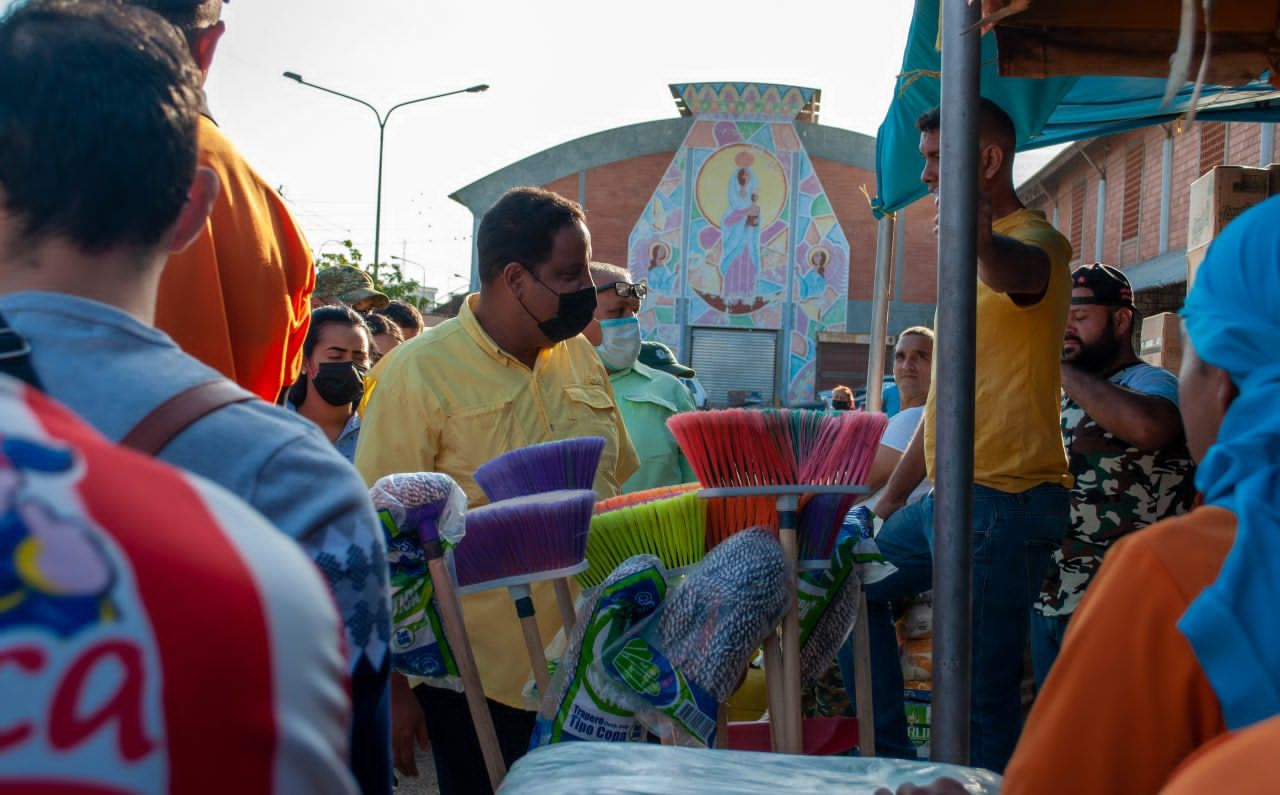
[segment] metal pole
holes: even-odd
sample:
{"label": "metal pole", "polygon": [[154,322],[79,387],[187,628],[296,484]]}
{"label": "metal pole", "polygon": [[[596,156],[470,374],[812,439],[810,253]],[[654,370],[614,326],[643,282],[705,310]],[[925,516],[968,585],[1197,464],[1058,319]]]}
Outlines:
{"label": "metal pole", "polygon": [[1095,262],[1104,262],[1105,223],[1106,217],[1106,202],[1107,180],[1105,174],[1100,177],[1097,190],[1097,206],[1095,228]]}
{"label": "metal pole", "polygon": [[1158,254],[1163,254],[1167,252],[1169,247],[1173,157],[1173,135],[1169,126],[1165,124],[1164,129],[1165,134],[1162,145],[1161,200],[1159,216]]}
{"label": "metal pole", "polygon": [[973,460],[976,304],[976,206],[978,175],[979,81],[979,35],[975,29],[981,5],[963,0],[943,0],[942,94],[937,363],[934,565],[935,631],[933,653],[934,693],[931,748],[933,760],[961,764],[969,762],[969,738],[972,629],[971,592],[971,527]]}
{"label": "metal pole", "polygon": [[873,301],[866,385],[866,406],[869,413],[882,411],[882,389],[887,335],[888,309],[893,289],[895,215],[887,215],[879,219],[873,292]]}
{"label": "metal pole", "polygon": [[379,139],[376,200],[375,209],[375,236],[371,278],[377,283],[378,275],[380,244],[380,225],[383,173],[383,160],[386,118],[379,118]]}

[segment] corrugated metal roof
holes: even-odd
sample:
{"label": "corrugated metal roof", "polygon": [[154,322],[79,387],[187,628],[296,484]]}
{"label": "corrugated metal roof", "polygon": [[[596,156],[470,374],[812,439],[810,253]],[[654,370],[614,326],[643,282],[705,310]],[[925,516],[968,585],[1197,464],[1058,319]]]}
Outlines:
{"label": "corrugated metal roof", "polygon": [[1181,283],[1187,281],[1186,249],[1177,249],[1129,266],[1123,269],[1131,284],[1133,291],[1137,291]]}

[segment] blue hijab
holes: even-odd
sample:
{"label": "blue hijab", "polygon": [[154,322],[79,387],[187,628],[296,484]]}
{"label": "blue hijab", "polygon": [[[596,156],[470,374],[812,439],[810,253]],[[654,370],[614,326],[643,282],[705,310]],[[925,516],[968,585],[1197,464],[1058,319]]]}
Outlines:
{"label": "blue hijab", "polygon": [[1233,221],[1212,245],[1198,273],[1182,314],[1187,332],[1200,359],[1227,371],[1240,393],[1226,413],[1216,441],[1198,467],[1196,483],[1208,504],[1229,509],[1238,519],[1236,538],[1217,579],[1189,607],[1177,625],[1189,641],[1221,704],[1228,728],[1235,730],[1280,713],[1280,497],[1280,200],[1278,196],[1260,204]]}

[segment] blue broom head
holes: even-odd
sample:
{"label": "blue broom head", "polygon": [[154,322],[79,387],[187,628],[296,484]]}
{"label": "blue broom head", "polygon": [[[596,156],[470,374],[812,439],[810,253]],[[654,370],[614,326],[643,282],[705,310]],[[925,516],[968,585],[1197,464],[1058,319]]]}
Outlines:
{"label": "blue broom head", "polygon": [[454,560],[458,585],[464,588],[475,586],[499,587],[572,574],[574,568],[585,562],[585,551],[596,494],[588,489],[545,492],[498,501],[472,510],[468,513],[465,539],[455,550]]}
{"label": "blue broom head", "polygon": [[781,619],[788,606],[787,577],[790,565],[778,542],[767,529],[753,528],[733,535],[714,548],[680,585],[670,592],[660,614],[660,636],[667,658],[692,682],[722,702],[732,694],[753,653]]}
{"label": "blue broom head", "polygon": [[510,451],[484,464],[475,471],[474,479],[492,502],[543,492],[592,488],[601,456],[605,446],[605,438],[592,436],[542,443]]}

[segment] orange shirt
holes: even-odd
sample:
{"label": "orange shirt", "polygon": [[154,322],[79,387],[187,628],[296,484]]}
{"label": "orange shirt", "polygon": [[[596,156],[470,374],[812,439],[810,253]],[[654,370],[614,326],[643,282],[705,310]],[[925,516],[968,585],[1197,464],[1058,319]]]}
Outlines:
{"label": "orange shirt", "polygon": [[1280,717],[1275,717],[1218,739],[1191,757],[1178,771],[1166,787],[1161,790],[1161,795],[1200,795],[1204,793],[1229,793],[1233,795],[1270,795],[1276,791],[1280,775],[1280,758],[1276,753],[1280,746]]}
{"label": "orange shirt", "polygon": [[314,287],[314,269],[309,248],[281,198],[244,160],[213,122],[202,116],[199,128],[199,162],[217,173],[222,186],[204,230],[186,251],[170,256],[160,282],[155,325],[170,336],[186,352],[269,402],[274,402],[283,387],[293,382],[301,367],[303,343],[310,321],[310,297]]}
{"label": "orange shirt", "polygon": [[1203,507],[1183,516],[1163,521],[1119,541],[1109,553],[1067,629],[1064,646],[1031,713],[1004,778],[1003,795],[1045,795],[1112,792],[1139,795],[1158,792],[1178,766],[1197,749],[1227,731],[1219,703],[1188,642],[1175,625],[1191,602],[1216,578],[1236,535],[1236,517],[1221,507]]}

